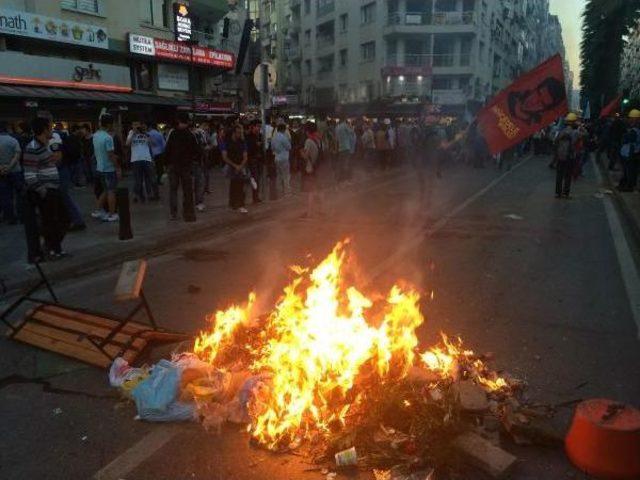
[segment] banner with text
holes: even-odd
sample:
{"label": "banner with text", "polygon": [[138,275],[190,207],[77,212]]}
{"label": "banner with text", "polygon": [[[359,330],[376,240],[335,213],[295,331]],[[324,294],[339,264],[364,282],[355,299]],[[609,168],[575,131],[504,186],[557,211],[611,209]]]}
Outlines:
{"label": "banner with text", "polygon": [[490,152],[494,155],[510,148],[537,132],[568,112],[568,106],[564,76],[562,59],[560,55],[556,55],[517,79],[508,87],[497,94],[494,98],[478,115],[478,124],[487,142]]}

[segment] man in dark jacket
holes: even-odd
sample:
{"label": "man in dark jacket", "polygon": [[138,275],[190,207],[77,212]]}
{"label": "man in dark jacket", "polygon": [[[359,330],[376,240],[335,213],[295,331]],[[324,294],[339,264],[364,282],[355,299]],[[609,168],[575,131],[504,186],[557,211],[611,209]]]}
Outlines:
{"label": "man in dark jacket", "polygon": [[186,223],[195,221],[194,199],[192,170],[194,162],[200,160],[201,150],[195,137],[189,127],[189,117],[185,112],[178,113],[176,128],[170,132],[167,138],[165,153],[165,159],[168,169],[170,188],[170,212],[172,221],[177,219],[177,202],[178,188],[182,185],[183,199],[183,218]]}

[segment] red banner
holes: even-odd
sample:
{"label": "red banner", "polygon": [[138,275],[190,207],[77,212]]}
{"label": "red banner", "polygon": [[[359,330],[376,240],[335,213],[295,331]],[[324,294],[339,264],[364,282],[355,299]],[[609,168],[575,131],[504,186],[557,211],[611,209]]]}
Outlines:
{"label": "red banner", "polygon": [[600,113],[600,118],[603,118],[615,115],[620,108],[620,103],[622,99],[622,94],[620,94],[611,102],[602,109]]}
{"label": "red banner", "polygon": [[508,87],[497,94],[494,98],[478,115],[478,124],[487,142],[490,152],[494,155],[516,145],[522,141],[553,122],[559,117],[566,114],[568,110],[562,60],[560,55],[556,55],[517,79]]}
{"label": "red banner", "polygon": [[193,48],[193,63],[198,64],[207,65],[225,68],[233,68],[235,63],[234,55],[231,53],[200,46],[191,47],[180,42],[173,41],[154,38],[155,56],[161,58],[166,58],[187,63],[191,62],[191,48]]}

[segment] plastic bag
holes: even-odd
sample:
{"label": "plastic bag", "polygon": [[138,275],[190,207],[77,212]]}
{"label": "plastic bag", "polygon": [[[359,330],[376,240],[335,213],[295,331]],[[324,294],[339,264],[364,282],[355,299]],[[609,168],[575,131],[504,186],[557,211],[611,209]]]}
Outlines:
{"label": "plastic bag", "polygon": [[111,387],[122,387],[127,382],[132,382],[137,383],[141,378],[145,378],[148,374],[148,369],[131,367],[126,360],[121,357],[117,357],[113,362],[109,371],[109,379]]}
{"label": "plastic bag", "polygon": [[149,377],[140,382],[131,393],[136,405],[139,417],[144,420],[153,421],[179,421],[195,419],[195,405],[176,401],[180,384],[181,370],[176,364],[166,360],[162,360],[152,367]]}

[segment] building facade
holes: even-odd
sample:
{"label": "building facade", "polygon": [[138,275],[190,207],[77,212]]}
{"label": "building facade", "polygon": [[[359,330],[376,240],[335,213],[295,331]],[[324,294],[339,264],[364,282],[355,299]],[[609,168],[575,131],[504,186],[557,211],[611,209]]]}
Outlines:
{"label": "building facade", "polygon": [[548,0],[364,0],[360,1],[336,0],[283,0],[282,5],[288,4],[289,14],[283,13],[288,28],[282,32],[282,76],[277,86],[281,92],[298,91],[302,104],[311,108],[330,109],[336,105],[353,106],[382,102],[389,104],[408,105],[429,101],[454,111],[480,105],[519,75],[555,53],[564,51],[561,34],[546,27],[551,23],[559,28],[559,21],[550,18]]}
{"label": "building facade", "polygon": [[[214,111],[218,101],[212,94],[211,79],[234,67],[236,57],[231,53],[211,47],[207,32],[227,11],[227,0],[198,0],[178,2],[166,0],[4,0],[0,5],[0,61],[4,66],[0,74],[0,101],[4,104],[0,116],[12,119],[22,119],[47,112],[57,121],[85,121],[95,124],[98,113],[105,110],[132,116],[153,115],[160,119],[175,115],[176,108],[198,112]],[[187,23],[186,28],[191,30],[192,42],[176,42],[176,11],[173,3],[184,6],[179,13]]]}

